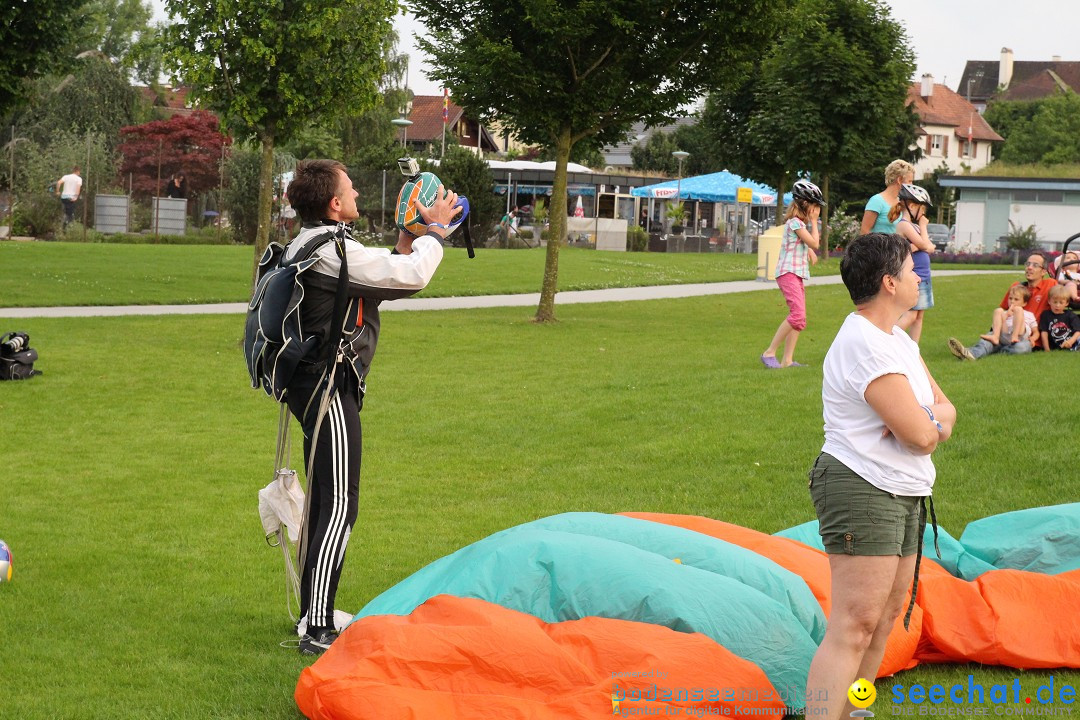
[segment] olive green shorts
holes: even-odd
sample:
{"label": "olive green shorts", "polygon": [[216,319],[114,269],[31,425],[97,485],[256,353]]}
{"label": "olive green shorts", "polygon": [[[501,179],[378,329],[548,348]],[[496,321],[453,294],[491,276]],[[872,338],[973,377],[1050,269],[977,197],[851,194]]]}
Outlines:
{"label": "olive green shorts", "polygon": [[919,529],[920,498],[916,496],[898,496],[884,491],[872,485],[831,455],[821,452],[809,473],[809,489],[819,522],[819,532],[827,553],[867,556],[912,555],[917,551]]}

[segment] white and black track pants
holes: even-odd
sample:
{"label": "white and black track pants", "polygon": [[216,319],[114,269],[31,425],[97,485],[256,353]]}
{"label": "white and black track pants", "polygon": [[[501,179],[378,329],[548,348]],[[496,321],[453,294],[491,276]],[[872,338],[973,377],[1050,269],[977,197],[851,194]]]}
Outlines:
{"label": "white and black track pants", "polygon": [[[320,428],[311,478],[308,478],[308,514],[305,525],[307,544],[301,587],[300,616],[307,616],[309,627],[333,627],[335,598],[350,535],[357,516],[362,442],[362,436],[355,376],[345,369],[343,387],[334,393]],[[302,424],[305,439],[304,448],[305,458],[309,457],[322,393],[318,375],[304,376],[298,374],[290,385],[287,397],[290,411]],[[314,392],[319,392],[309,405],[308,400]]]}

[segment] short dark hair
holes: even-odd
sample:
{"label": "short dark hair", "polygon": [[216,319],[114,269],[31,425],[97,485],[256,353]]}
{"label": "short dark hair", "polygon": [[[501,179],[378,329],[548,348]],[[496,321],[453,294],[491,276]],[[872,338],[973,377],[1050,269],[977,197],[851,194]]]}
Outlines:
{"label": "short dark hair", "polygon": [[887,275],[898,276],[904,262],[911,253],[909,242],[897,234],[870,233],[861,236],[848,245],[840,264],[841,275],[852,301],[856,305],[864,304],[874,298],[880,290],[882,279]]}
{"label": "short dark hair", "polygon": [[1047,266],[1047,258],[1045,254],[1041,251],[1038,250],[1034,250],[1028,253],[1028,258],[1035,255],[1039,256],[1043,263],[1043,267],[1046,268]]}
{"label": "short dark hair", "polygon": [[288,188],[287,195],[290,204],[304,222],[316,222],[325,218],[331,201],[337,194],[339,181],[338,170],[345,171],[345,166],[338,161],[326,159],[303,160],[296,165],[293,179]]}

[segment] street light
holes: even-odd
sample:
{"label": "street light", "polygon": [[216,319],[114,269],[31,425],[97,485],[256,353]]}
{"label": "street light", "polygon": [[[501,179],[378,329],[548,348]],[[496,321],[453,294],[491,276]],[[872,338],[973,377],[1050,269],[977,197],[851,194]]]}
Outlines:
{"label": "street light", "polygon": [[403,117],[401,118],[395,118],[391,120],[391,124],[402,128],[402,147],[406,147],[407,135],[407,128],[413,124],[411,121]]}
{"label": "street light", "polygon": [[[672,152],[672,154],[678,161],[677,201],[681,210],[682,207],[681,188],[682,163],[689,155],[689,153],[685,151],[677,150]],[[679,223],[680,227],[682,224],[682,220],[680,217]]]}
{"label": "street light", "polygon": [[678,150],[672,152],[672,154],[678,161],[678,191],[677,189],[678,198],[681,202],[681,186],[682,164],[685,158],[689,156],[689,152]]}

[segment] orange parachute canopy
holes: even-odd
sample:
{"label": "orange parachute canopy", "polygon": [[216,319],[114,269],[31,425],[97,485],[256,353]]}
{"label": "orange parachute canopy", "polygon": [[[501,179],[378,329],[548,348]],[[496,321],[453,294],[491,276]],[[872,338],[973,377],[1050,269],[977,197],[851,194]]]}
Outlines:
{"label": "orange parachute canopy", "polygon": [[312,719],[397,720],[432,718],[584,720],[647,707],[650,714],[664,714],[669,707],[681,716],[709,716],[749,714],[780,719],[786,710],[784,701],[757,666],[734,655],[703,634],[678,632],[656,625],[595,617],[550,624],[531,616],[480,600],[441,595],[431,599],[406,616],[370,616],[352,623],[318,662],[303,671],[294,695],[301,712]]}

